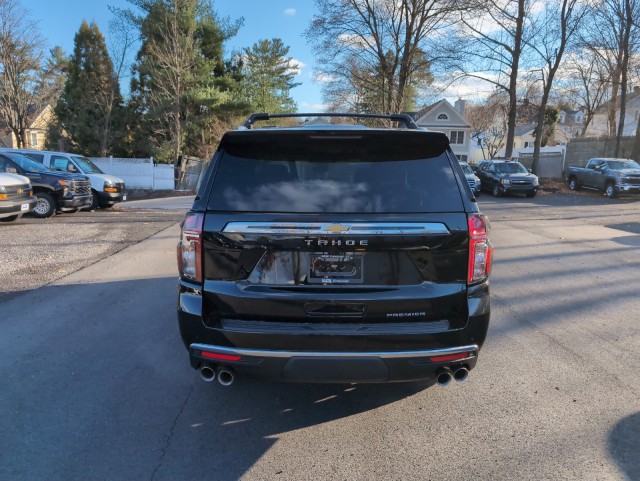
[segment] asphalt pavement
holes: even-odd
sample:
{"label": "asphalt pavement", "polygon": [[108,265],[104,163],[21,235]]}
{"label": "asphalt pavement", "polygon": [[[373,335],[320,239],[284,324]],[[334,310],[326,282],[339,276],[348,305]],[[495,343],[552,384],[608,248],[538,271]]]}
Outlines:
{"label": "asphalt pavement", "polygon": [[0,479],[95,480],[312,480],[640,480],[640,454],[637,439],[640,432],[639,317],[640,220],[637,200],[606,201],[597,197],[542,195],[534,199],[481,197],[481,205],[492,221],[492,237],[496,252],[492,284],[492,322],[487,341],[467,381],[443,388],[423,385],[286,385],[239,379],[229,388],[202,382],[191,368],[177,330],[175,246],[179,230],[175,225],[52,284],[0,302]]}

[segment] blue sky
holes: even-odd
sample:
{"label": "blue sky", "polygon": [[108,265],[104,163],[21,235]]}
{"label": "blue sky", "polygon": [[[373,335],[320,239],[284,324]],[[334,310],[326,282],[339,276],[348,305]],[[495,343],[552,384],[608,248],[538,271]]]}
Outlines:
{"label": "blue sky", "polygon": [[[322,109],[320,86],[312,81],[312,72],[314,59],[310,48],[302,34],[307,27],[315,10],[312,0],[218,0],[213,2],[215,9],[221,17],[229,16],[232,20],[244,17],[244,25],[236,36],[227,43],[225,55],[229,55],[232,51],[251,46],[258,39],[280,37],[290,48],[289,55],[301,63],[302,67],[296,81],[303,84],[290,92],[297,104],[299,111],[317,111]],[[73,39],[83,19],[96,22],[107,39],[109,22],[112,16],[107,6],[127,8],[131,5],[125,0],[63,0],[58,2],[50,0],[22,0],[22,4],[31,11],[31,17],[39,23],[40,31],[50,47],[59,45],[69,54],[73,49]],[[125,85],[122,90],[128,90]]]}

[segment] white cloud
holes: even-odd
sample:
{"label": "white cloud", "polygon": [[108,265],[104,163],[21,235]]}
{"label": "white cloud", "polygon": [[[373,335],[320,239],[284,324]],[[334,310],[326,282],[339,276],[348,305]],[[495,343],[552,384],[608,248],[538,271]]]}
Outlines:
{"label": "white cloud", "polygon": [[301,102],[299,110],[301,111],[313,113],[314,112],[324,112],[328,108],[328,104],[318,103],[311,103],[304,101],[302,102]]}
{"label": "white cloud", "polygon": [[284,15],[290,16],[294,16],[296,13],[296,9],[294,8],[286,8],[288,9],[284,10]]}
{"label": "white cloud", "polygon": [[293,58],[292,57],[289,63],[289,72],[290,72],[297,76],[302,74],[302,68],[306,66],[303,62],[297,59]]}
{"label": "white cloud", "polygon": [[319,83],[330,83],[336,81],[335,77],[328,74],[321,73],[317,72],[311,72],[310,75],[314,82]]}

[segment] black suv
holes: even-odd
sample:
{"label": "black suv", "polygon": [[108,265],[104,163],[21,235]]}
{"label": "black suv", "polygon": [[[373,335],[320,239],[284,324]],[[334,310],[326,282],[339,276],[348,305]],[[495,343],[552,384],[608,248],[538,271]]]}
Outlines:
{"label": "black suv", "polygon": [[531,198],[536,196],[539,186],[538,177],[530,172],[520,163],[516,161],[506,160],[484,160],[479,163],[476,169],[476,173],[480,179],[481,183],[482,189],[491,192],[493,196],[498,197],[509,194],[518,193],[522,193]]}
{"label": "black suv", "polygon": [[[192,364],[206,382],[216,378],[226,386],[239,374],[286,382],[381,382],[435,379],[444,386],[454,379],[462,382],[474,366],[488,328],[490,310],[488,278],[492,256],[488,221],[480,211],[445,134],[419,129],[410,117],[402,115],[293,114],[280,116],[254,113],[240,129],[224,134],[191,208],[183,222],[178,257],[180,275],[178,309],[180,331]],[[397,128],[381,128],[324,124],[282,128],[254,128],[254,122],[279,117],[354,117],[369,124],[379,118]]]}
{"label": "black suv", "polygon": [[67,212],[77,212],[82,208],[91,205],[92,197],[90,180],[87,176],[53,171],[32,159],[24,155],[16,153],[2,152],[0,156],[0,172],[16,173],[27,177],[31,182],[37,202],[31,213],[34,217],[50,217],[58,211]]}

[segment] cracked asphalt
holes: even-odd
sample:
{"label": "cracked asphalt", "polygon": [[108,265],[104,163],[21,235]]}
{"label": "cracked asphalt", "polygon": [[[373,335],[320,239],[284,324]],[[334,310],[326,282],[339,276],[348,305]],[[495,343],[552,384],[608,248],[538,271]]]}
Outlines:
{"label": "cracked asphalt", "polygon": [[[0,299],[0,480],[10,480],[429,480],[609,480],[632,481],[640,479],[640,379],[638,375],[640,291],[640,199],[608,200],[596,195],[553,194],[530,199],[481,197],[480,204],[492,221],[492,238],[496,251],[492,283],[492,319],[488,339],[468,380],[445,388],[423,385],[286,385],[239,379],[229,388],[202,382],[190,366],[177,329],[175,246],[179,229],[173,224],[155,234],[43,286]],[[153,214],[134,211],[139,223]]]}

